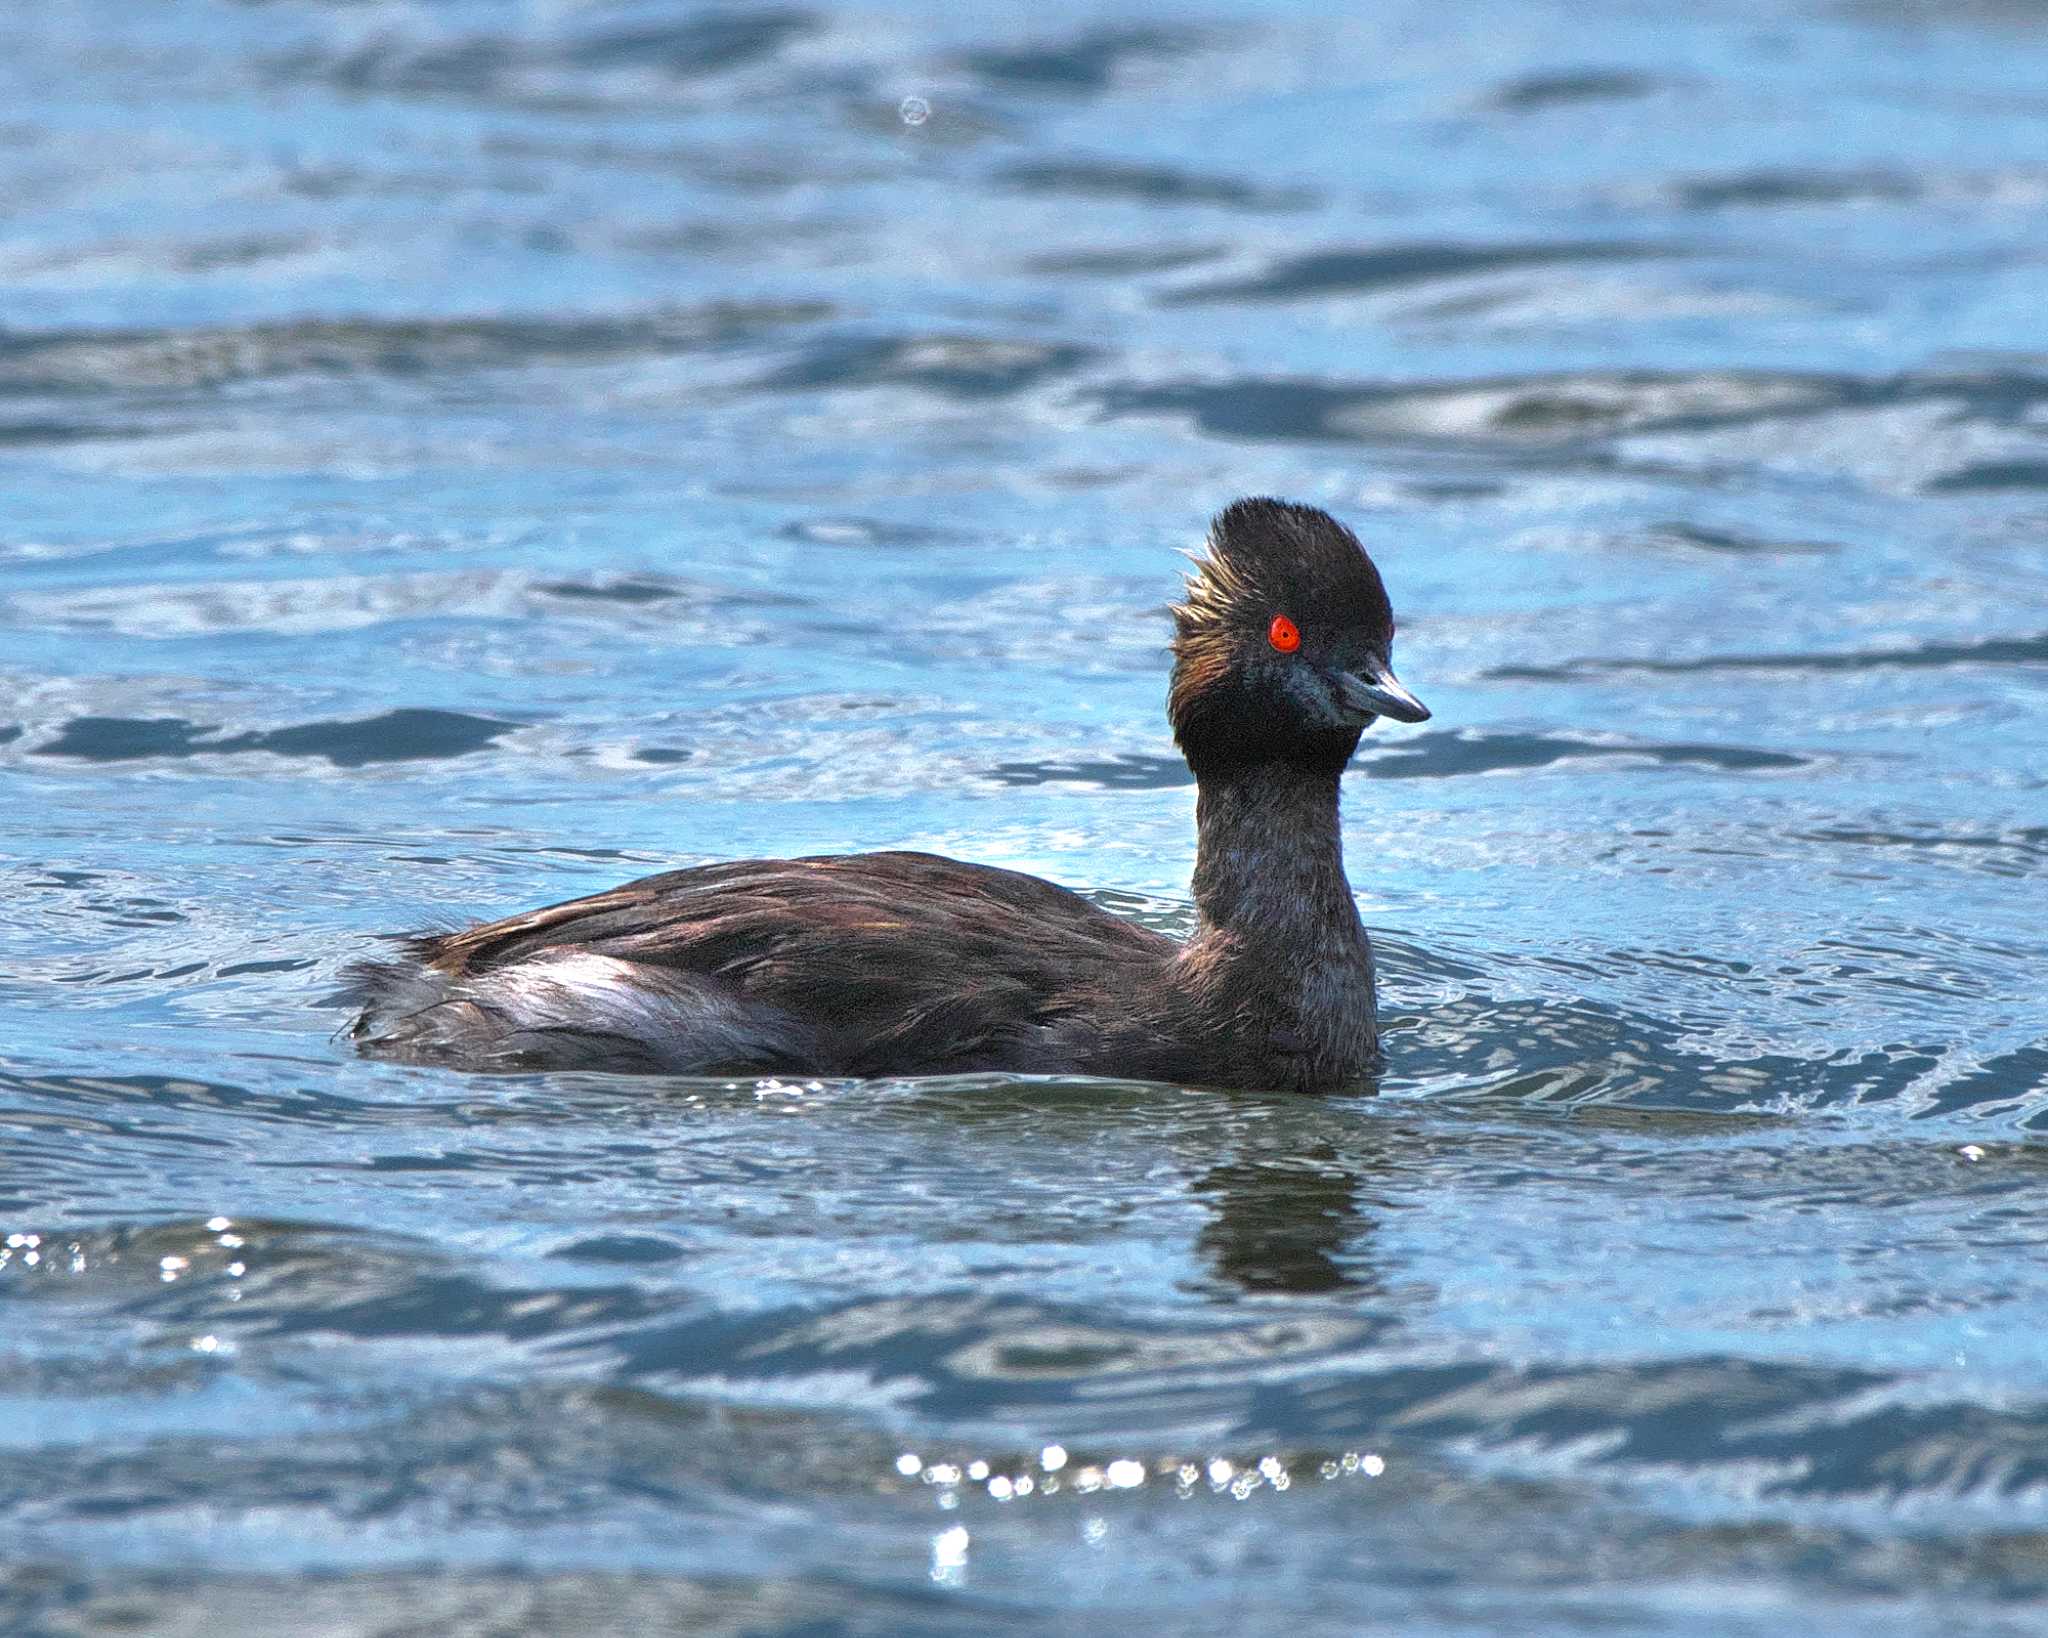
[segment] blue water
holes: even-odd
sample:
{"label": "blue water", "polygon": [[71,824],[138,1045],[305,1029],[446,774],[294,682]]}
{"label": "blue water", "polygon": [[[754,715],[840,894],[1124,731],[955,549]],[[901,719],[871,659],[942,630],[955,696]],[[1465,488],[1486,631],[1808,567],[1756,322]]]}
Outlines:
{"label": "blue water", "polygon": [[[2048,15],[2025,3],[1243,5],[810,8],[76,1],[10,13],[0,92],[0,1632],[853,1631],[2019,1632],[2048,1615]],[[709,858],[915,845],[1044,873],[1162,928],[1186,926],[1192,793],[1162,722],[1164,608],[1209,511],[1243,492],[1317,501],[1358,527],[1386,570],[1426,727],[1375,729],[1346,788],[1351,876],[1381,947],[1389,1064],[1375,1096],[1295,1098],[1104,1082],[714,1083],[458,1076],[353,1060],[323,999],[375,934],[516,909]]]}

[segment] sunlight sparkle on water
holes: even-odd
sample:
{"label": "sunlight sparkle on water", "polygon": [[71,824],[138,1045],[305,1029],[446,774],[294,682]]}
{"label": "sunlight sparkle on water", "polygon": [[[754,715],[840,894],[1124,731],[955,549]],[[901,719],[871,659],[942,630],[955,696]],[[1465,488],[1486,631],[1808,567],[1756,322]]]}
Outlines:
{"label": "sunlight sparkle on water", "polygon": [[947,1586],[958,1586],[964,1583],[970,1539],[970,1534],[964,1526],[955,1525],[932,1537],[930,1578],[935,1582]]}

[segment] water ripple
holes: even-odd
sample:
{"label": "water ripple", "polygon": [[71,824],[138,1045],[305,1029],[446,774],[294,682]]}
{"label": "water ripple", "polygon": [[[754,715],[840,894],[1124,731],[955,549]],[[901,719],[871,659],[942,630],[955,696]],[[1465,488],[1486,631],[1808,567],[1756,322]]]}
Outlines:
{"label": "water ripple", "polygon": [[72,395],[112,392],[212,391],[238,383],[301,376],[385,376],[397,379],[431,377],[452,371],[564,366],[687,354],[740,344],[829,317],[832,309],[823,302],[716,302],[700,308],[602,318],[564,317],[304,320],[223,328],[0,333],[0,394]]}
{"label": "water ripple", "polygon": [[2048,662],[2048,633],[2032,636],[1990,637],[1972,641],[1925,642],[1910,647],[1857,652],[1707,655],[1683,659],[1575,659],[1556,666],[1509,666],[1492,668],[1488,675],[1501,680],[1566,682],[1601,673],[1622,672],[1678,676],[1742,671],[1835,673],[1904,669],[1937,669],[1981,665],[2029,666]]}
{"label": "water ripple", "polygon": [[979,77],[1002,88],[1070,94],[1097,93],[1107,90],[1129,65],[1172,61],[1197,49],[1206,37],[1193,29],[1144,25],[1110,25],[1083,31],[1063,40],[976,49],[965,56],[964,65]]}
{"label": "water ripple", "polygon": [[1355,250],[1331,250],[1286,258],[1249,277],[1179,287],[1159,298],[1164,305],[1194,305],[1227,302],[1282,302],[1307,297],[1403,288],[1521,268],[1610,261],[1631,261],[1672,252],[1656,247],[1599,242],[1560,242],[1556,243],[1463,245],[1439,243],[1408,244]]}
{"label": "water ripple", "polygon": [[632,86],[650,80],[675,84],[737,69],[773,56],[786,44],[820,27],[818,14],[794,8],[768,6],[653,22],[588,23],[546,37],[494,31],[438,38],[411,38],[392,31],[334,57],[315,51],[284,55],[272,61],[272,72],[282,80],[326,79],[345,91],[476,98],[545,104],[586,97],[610,75],[622,75]]}

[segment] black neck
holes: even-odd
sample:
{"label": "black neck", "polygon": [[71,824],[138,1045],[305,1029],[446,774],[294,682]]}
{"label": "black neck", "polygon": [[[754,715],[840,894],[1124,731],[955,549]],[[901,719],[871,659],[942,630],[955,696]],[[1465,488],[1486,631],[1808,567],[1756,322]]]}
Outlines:
{"label": "black neck", "polygon": [[1291,961],[1311,930],[1360,925],[1343,867],[1339,812],[1340,766],[1266,761],[1206,775],[1200,781],[1197,806],[1198,846],[1193,889],[1202,932],[1225,932],[1246,949],[1271,948],[1276,959]]}

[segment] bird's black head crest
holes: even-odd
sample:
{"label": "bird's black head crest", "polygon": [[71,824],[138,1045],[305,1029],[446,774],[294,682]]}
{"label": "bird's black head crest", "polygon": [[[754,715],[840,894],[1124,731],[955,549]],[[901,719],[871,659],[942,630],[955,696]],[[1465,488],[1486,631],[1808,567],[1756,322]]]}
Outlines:
{"label": "bird's black head crest", "polygon": [[1382,642],[1392,639],[1393,615],[1379,573],[1353,532],[1322,509],[1265,498],[1236,500],[1217,515],[1210,528],[1206,556],[1197,559],[1184,602],[1175,609],[1177,630],[1184,635],[1209,623],[1236,618],[1262,621],[1279,612],[1301,623],[1343,624],[1376,634]]}
{"label": "bird's black head crest", "polygon": [[1343,725],[1327,679],[1377,660],[1384,666],[1394,635],[1393,615],[1380,574],[1353,532],[1319,508],[1255,497],[1234,502],[1213,519],[1204,554],[1195,558],[1183,601],[1173,608],[1175,663],[1169,709],[1177,740],[1198,774],[1240,762],[1277,759],[1341,767],[1357,744],[1357,717]]}

